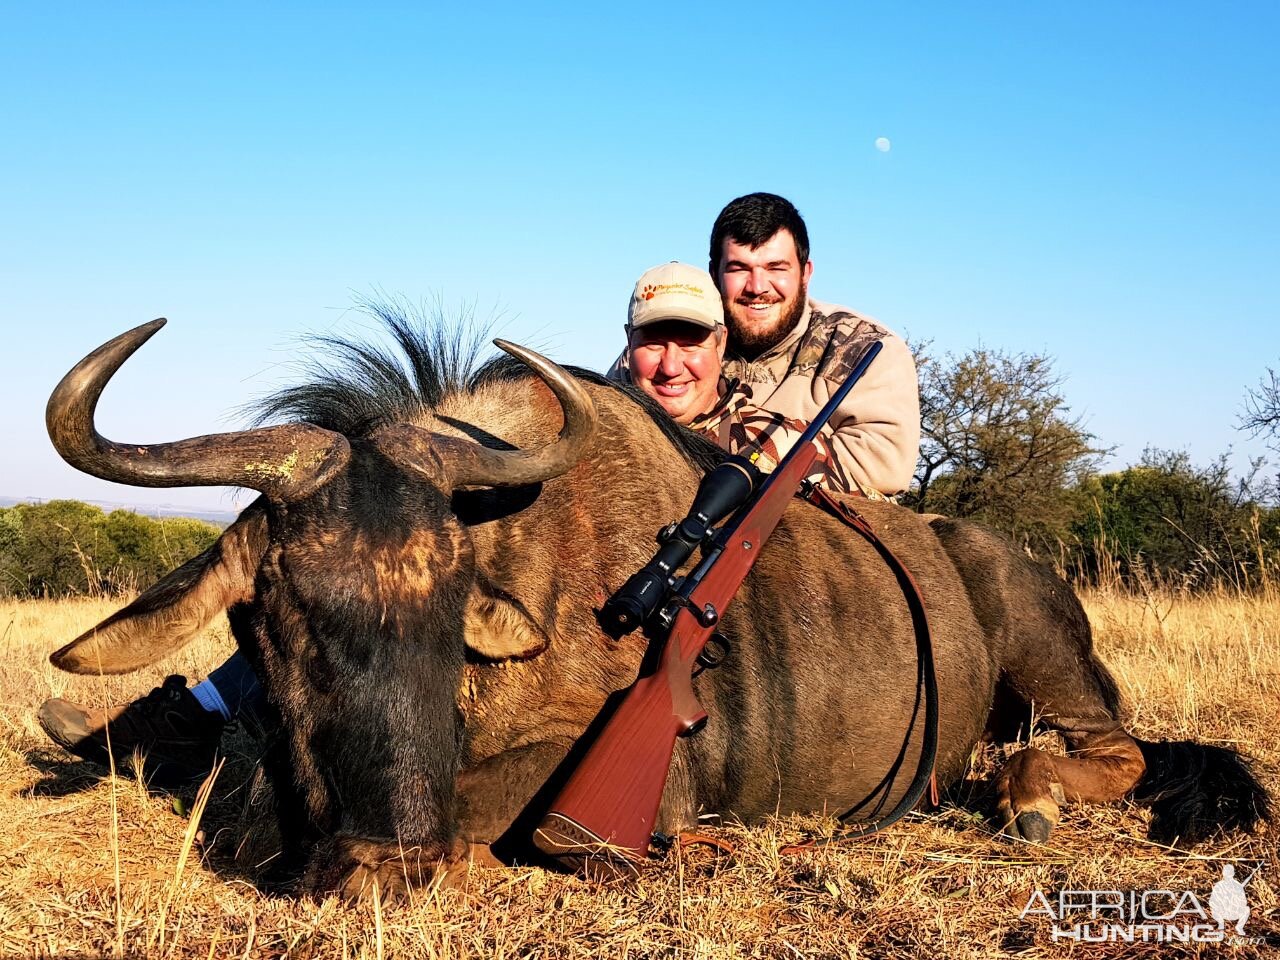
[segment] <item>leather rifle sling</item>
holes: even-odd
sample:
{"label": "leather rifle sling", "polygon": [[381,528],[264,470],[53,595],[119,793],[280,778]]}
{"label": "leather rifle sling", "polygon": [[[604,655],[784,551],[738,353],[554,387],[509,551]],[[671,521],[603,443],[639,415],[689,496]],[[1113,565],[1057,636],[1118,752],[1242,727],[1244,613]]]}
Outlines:
{"label": "leather rifle sling", "polygon": [[[919,665],[917,689],[923,688],[925,699],[925,730],[916,773],[906,794],[890,813],[880,818],[825,838],[812,838],[779,849],[781,855],[793,855],[845,840],[859,838],[883,830],[899,820],[918,804],[928,789],[931,804],[936,807],[939,801],[935,770],[937,730],[937,693],[933,667],[931,637],[922,593],[906,566],[879,537],[869,522],[846,502],[837,500],[819,486],[812,486],[801,497],[839,519],[867,540],[890,568],[901,586],[910,611],[916,636]],[[733,854],[733,844],[694,833],[681,833],[676,839],[681,847],[698,844],[713,846],[724,854]]]}
{"label": "leather rifle sling", "polygon": [[880,538],[867,520],[845,501],[837,500],[821,487],[811,486],[804,495],[807,500],[841,520],[861,535],[877,552],[898,580],[912,617],[918,656],[917,691],[924,693],[925,727],[916,771],[906,793],[889,813],[882,817],[845,830],[826,838],[812,838],[781,848],[779,852],[784,855],[799,853],[834,843],[866,836],[885,829],[914,809],[928,790],[933,806],[939,803],[935,768],[937,748],[938,698],[932,652],[932,644],[923,595],[907,567]]}

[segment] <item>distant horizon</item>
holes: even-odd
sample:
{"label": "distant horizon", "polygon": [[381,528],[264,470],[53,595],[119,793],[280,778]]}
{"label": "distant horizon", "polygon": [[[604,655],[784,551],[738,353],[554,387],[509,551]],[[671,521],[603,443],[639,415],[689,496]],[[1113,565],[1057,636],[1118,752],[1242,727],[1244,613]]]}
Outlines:
{"label": "distant horizon", "polygon": [[39,505],[53,501],[72,500],[101,508],[108,512],[120,509],[156,518],[167,517],[186,518],[204,520],[234,521],[242,508],[227,510],[204,509],[180,504],[145,502],[127,502],[107,501],[74,497],[26,497],[6,495],[0,495],[0,509],[23,504]]}

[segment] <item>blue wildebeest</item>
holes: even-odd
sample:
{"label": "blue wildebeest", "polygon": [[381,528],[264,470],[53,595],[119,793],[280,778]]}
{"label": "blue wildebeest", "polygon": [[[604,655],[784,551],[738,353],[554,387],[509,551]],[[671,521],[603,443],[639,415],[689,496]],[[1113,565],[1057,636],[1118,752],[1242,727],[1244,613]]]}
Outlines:
{"label": "blue wildebeest", "polygon": [[[189,640],[225,609],[240,648],[255,665],[280,724],[266,757],[287,847],[305,858],[308,887],[357,894],[374,883],[393,891],[507,832],[611,694],[633,680],[644,651],[637,637],[611,642],[595,620],[601,602],[650,556],[654,529],[683,514],[714,451],[634,394],[581,371],[575,376],[530,351],[506,345],[515,358],[463,377],[445,340],[390,317],[405,365],[377,350],[348,345],[348,367],[278,395],[266,408],[284,424],[148,446],[107,441],[94,430],[94,405],[112,374],[164,321],[144,325],[101,346],[68,374],[48,403],[49,432],[62,456],[88,474],[142,486],[241,485],[263,493],[212,546],[51,658],[70,672],[126,672],[150,663]],[[698,811],[731,812],[748,820],[777,812],[845,810],[873,792],[902,749],[916,702],[916,659],[911,617],[897,583],[869,545],[825,513],[799,500],[789,510],[721,624],[734,653],[697,683],[713,723],[677,751],[659,819],[666,833],[694,825]],[[1139,743],[1122,729],[1113,680],[1094,655],[1088,621],[1066,584],[978,526],[920,517],[890,504],[861,503],[859,509],[916,576],[929,605],[941,699],[937,776],[943,785],[962,776],[975,743],[1034,702],[1041,722],[1065,735],[1067,757],[1025,748],[1007,763],[996,781],[999,820],[1011,835],[1043,841],[1066,801],[1106,802],[1136,790],[1155,799],[1157,832],[1190,839],[1214,828],[1247,826],[1267,815],[1267,796],[1236,753],[1213,746]],[[890,804],[905,788],[906,775],[890,786]]]}

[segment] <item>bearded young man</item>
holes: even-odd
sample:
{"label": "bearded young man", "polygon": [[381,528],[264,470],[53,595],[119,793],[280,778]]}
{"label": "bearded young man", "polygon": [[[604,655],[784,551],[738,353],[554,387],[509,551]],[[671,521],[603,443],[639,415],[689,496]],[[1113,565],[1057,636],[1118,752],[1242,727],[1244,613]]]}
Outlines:
{"label": "bearded young man", "polygon": [[[813,273],[807,229],[796,207],[780,196],[757,192],[732,201],[720,212],[710,233],[709,268],[721,293],[728,338],[723,374],[738,385],[697,428],[730,431],[730,440],[720,445],[732,448],[753,440],[753,423],[762,430],[771,413],[783,429],[779,441],[798,424],[802,430],[847,377],[867,346],[879,340],[882,351],[820,433],[826,484],[833,491],[889,496],[907,489],[919,454],[920,422],[918,384],[914,360],[905,342],[882,324],[850,309],[810,299],[807,288]],[[778,442],[782,453],[790,445]]]}

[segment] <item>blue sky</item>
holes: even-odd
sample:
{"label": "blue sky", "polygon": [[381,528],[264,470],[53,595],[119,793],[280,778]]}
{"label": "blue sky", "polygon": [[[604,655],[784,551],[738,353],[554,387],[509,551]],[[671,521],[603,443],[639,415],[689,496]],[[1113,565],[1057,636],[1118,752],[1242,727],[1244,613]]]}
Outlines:
{"label": "blue sky", "polygon": [[500,317],[502,335],[540,347],[561,361],[602,368],[617,351],[629,288],[646,267],[672,258],[704,263],[709,225],[727,199],[761,188],[792,198],[810,224],[817,297],[863,310],[938,351],[984,346],[1051,353],[1071,404],[1122,466],[1150,445],[1188,450],[1201,463],[1232,446],[1237,460],[1264,448],[1233,429],[1246,389],[1280,358],[1280,84],[1274,56],[1280,8],[1270,3],[717,5],[325,5],[8,5],[0,38],[0,351],[1,494],[230,508],[222,490],[133,490],[80,476],[56,458],[43,431],[43,406],[58,377],[99,342],[158,315],[171,323],[118,374],[100,405],[100,430],[118,441],[155,441],[231,428],[243,403],[287,381],[301,333],[359,328],[349,304],[376,289]]}

